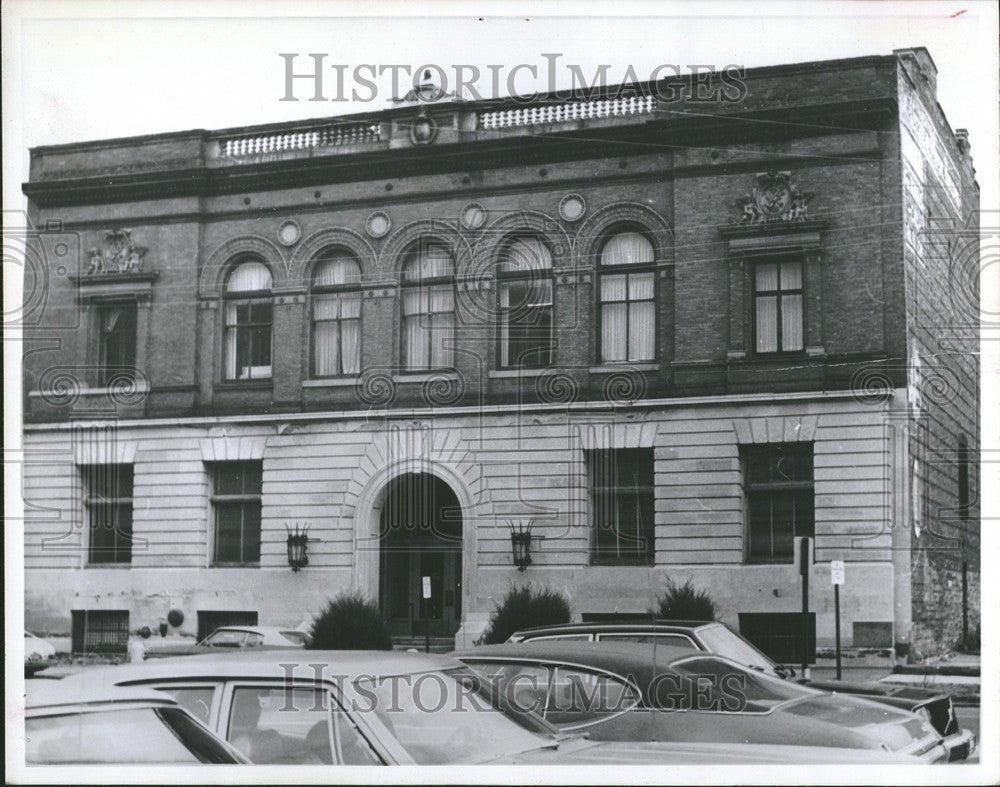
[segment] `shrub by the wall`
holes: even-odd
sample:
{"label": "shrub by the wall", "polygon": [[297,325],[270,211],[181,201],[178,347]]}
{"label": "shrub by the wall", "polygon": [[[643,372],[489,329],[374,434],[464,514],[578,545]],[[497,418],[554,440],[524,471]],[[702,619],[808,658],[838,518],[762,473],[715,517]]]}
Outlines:
{"label": "shrub by the wall", "polygon": [[481,640],[482,644],[495,644],[504,642],[517,630],[532,627],[570,622],[572,615],[568,599],[561,593],[553,590],[547,586],[537,589],[528,584],[517,587],[512,585],[505,596],[496,607],[492,613],[485,632]]}
{"label": "shrub by the wall", "polygon": [[310,629],[306,648],[314,650],[392,650],[392,641],[378,604],[357,593],[343,593],[329,601],[324,609],[314,620]]}
{"label": "shrub by the wall", "polygon": [[658,599],[658,607],[655,613],[658,618],[664,619],[702,621],[714,621],[716,617],[715,604],[707,592],[697,590],[689,579],[682,585],[678,585],[672,581],[668,581],[667,589]]}

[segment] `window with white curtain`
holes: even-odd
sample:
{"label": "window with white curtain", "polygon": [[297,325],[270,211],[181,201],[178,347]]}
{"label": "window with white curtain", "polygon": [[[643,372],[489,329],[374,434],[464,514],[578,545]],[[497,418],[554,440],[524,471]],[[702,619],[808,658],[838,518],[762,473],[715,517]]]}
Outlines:
{"label": "window with white curtain", "polygon": [[801,260],[770,260],[757,262],[754,269],[754,301],[755,349],[758,354],[801,351],[804,347],[803,332],[803,275]]}
{"label": "window with white curtain", "polygon": [[552,359],[552,263],[551,254],[543,242],[536,238],[520,238],[512,241],[504,248],[498,264],[498,365],[502,368],[536,368],[548,366]]}
{"label": "window with white curtain", "polygon": [[408,371],[422,371],[451,368],[454,363],[454,286],[453,282],[454,268],[452,257],[448,248],[441,244],[430,242],[422,242],[406,256],[402,270],[402,326],[403,368]]}
{"label": "window with white curtain", "polygon": [[624,231],[613,235],[603,246],[600,257],[600,355],[602,363],[651,361],[655,359],[655,253],[652,244],[644,234],[634,231]]}
{"label": "window with white curtain", "polygon": [[359,288],[361,280],[361,270],[357,258],[345,251],[334,251],[316,264],[312,286],[312,304],[313,322],[312,341],[313,377],[326,377],[356,375],[360,373],[361,314],[362,292]]}
{"label": "window with white curtain", "polygon": [[272,280],[269,268],[260,261],[248,261],[240,264],[230,272],[225,289],[225,379],[239,381],[271,378],[272,330]]}

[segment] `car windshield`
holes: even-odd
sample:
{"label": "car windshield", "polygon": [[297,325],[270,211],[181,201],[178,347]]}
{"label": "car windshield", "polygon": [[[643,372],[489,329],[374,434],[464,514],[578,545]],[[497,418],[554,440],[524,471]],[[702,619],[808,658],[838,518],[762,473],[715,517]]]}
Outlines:
{"label": "car windshield", "polygon": [[715,625],[702,628],[697,631],[698,636],[702,641],[709,652],[724,656],[737,662],[766,672],[773,675],[777,675],[776,665],[764,654],[751,644],[723,625]]}
{"label": "car windshield", "polygon": [[235,630],[219,629],[214,632],[204,639],[200,644],[207,647],[228,648],[242,648],[247,638],[247,632],[239,630]]}
{"label": "car windshield", "polygon": [[306,636],[304,633],[297,631],[281,631],[280,634],[283,638],[296,645],[304,645],[306,641]]}
{"label": "car windshield", "polygon": [[539,734],[540,726],[520,714],[507,715],[495,707],[488,684],[468,669],[360,679],[355,684],[361,698],[385,725],[417,764],[433,764],[481,762],[555,744],[552,737]]}
{"label": "car windshield", "polygon": [[85,764],[102,763],[125,764],[152,763],[180,764],[203,763],[237,763],[237,759],[206,730],[183,711],[176,708],[130,708],[118,710],[99,711],[30,718],[26,720],[26,762],[30,764]]}

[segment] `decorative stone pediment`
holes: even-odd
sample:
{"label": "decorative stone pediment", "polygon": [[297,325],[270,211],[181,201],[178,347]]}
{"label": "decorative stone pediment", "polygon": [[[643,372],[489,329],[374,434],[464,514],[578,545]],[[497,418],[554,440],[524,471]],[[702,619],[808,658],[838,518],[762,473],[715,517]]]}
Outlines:
{"label": "decorative stone pediment", "polygon": [[791,183],[791,171],[772,171],[757,173],[757,182],[752,192],[738,199],[736,205],[742,213],[739,224],[754,225],[775,222],[804,221],[808,219],[808,200],[813,195],[800,192],[796,186]]}
{"label": "decorative stone pediment", "polygon": [[136,245],[131,236],[131,230],[120,228],[106,231],[103,245],[99,248],[93,248],[88,251],[88,265],[85,272],[86,276],[117,274],[133,274],[142,272],[143,258],[148,248]]}

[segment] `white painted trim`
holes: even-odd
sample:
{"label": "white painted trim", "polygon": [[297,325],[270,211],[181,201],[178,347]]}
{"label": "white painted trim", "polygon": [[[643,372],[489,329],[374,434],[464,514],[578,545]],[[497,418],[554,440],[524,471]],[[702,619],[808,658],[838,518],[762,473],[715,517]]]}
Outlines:
{"label": "white painted trim", "polygon": [[[493,405],[427,408],[366,410],[361,409],[321,412],[176,418],[122,419],[112,421],[118,427],[157,427],[242,425],[351,420],[382,418],[402,419],[494,414],[509,415],[515,411],[520,413],[553,411],[557,413],[620,410],[621,404],[603,401],[588,401],[567,403],[538,403],[517,405]],[[629,403],[629,409],[659,409],[713,406],[731,406],[819,401],[840,401],[854,399],[854,393],[849,390],[722,395],[718,396],[642,399]],[[24,424],[24,432],[63,431],[87,424],[107,422],[102,420],[88,421],[77,420],[63,423]],[[894,391],[905,398],[906,388],[899,388]],[[874,410],[872,406],[857,402],[857,407]],[[889,404],[881,406],[883,410],[889,409]]]}

